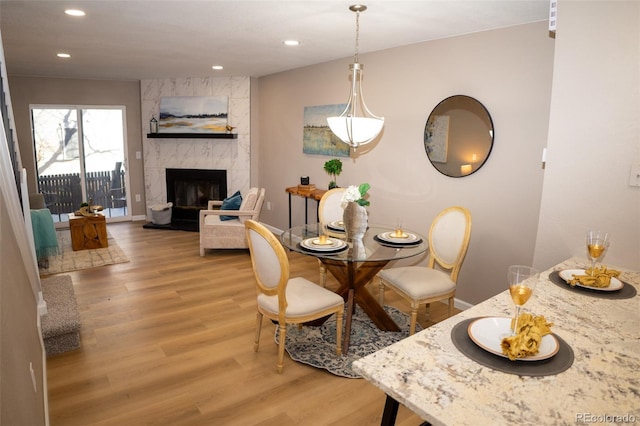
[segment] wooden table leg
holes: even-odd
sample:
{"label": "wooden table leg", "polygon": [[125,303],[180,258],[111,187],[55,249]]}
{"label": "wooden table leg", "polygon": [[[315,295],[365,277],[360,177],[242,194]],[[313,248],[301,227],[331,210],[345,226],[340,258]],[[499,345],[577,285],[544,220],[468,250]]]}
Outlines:
{"label": "wooden table leg", "polygon": [[346,310],[345,333],[344,334],[342,348],[342,353],[347,354],[349,349],[350,341],[350,334],[352,321],[353,309],[354,308],[353,303],[353,290],[349,290],[346,305],[347,305]]}
{"label": "wooden table leg", "polygon": [[349,289],[354,289],[354,299],[357,305],[361,307],[379,329],[385,331],[401,331],[398,326],[379,303],[376,298],[372,296],[364,286],[375,277],[378,272],[389,262],[385,261],[380,261],[360,263],[355,262],[347,263],[341,261],[330,259],[321,259],[326,268],[339,281],[340,287],[336,291],[346,302]]}
{"label": "wooden table leg", "polygon": [[[356,262],[345,262],[340,260],[320,258],[325,267],[338,281],[341,284],[336,293],[342,296],[345,302],[349,302],[350,292],[354,300],[371,319],[380,330],[389,331],[401,331],[398,326],[379,303],[364,287],[389,261]],[[350,323],[352,312],[347,312],[347,316],[346,321]],[[349,334],[345,332],[345,340]]]}

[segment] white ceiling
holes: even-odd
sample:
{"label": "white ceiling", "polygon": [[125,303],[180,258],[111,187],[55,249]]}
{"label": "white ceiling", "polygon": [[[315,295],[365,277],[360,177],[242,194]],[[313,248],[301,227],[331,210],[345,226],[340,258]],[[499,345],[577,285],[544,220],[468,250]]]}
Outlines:
{"label": "white ceiling", "polygon": [[[158,0],[154,1],[82,0],[68,1],[0,0],[0,28],[9,75],[102,79],[136,79],[184,76],[248,76],[257,77],[305,66],[353,56],[355,47],[355,14],[347,9],[355,0],[343,1],[282,1]],[[365,1],[369,9],[360,16],[360,54],[441,38],[548,19],[549,0],[387,0]],[[80,8],[88,14],[76,19],[63,13],[66,8]],[[301,46],[287,48],[281,42],[286,39],[300,40]],[[62,51],[70,53],[73,58],[64,60],[55,56]],[[224,71],[212,71],[213,64],[224,65]]]}

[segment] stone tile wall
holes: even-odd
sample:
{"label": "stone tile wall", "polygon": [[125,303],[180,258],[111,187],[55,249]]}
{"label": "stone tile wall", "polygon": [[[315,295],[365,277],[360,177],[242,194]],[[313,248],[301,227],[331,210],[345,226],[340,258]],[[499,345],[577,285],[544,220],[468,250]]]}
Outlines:
{"label": "stone tile wall", "polygon": [[[143,158],[147,217],[151,205],[166,203],[166,191],[165,168],[217,169],[227,170],[227,193],[231,194],[238,190],[245,193],[250,187],[250,77],[213,78],[215,77],[198,78],[180,77],[176,78],[141,80],[141,111],[143,135]],[[149,131],[149,122],[154,114],[158,119],[161,98],[172,96],[228,96],[228,123],[236,128],[232,131],[239,134],[237,139],[177,139],[169,138],[155,139],[145,137]]]}

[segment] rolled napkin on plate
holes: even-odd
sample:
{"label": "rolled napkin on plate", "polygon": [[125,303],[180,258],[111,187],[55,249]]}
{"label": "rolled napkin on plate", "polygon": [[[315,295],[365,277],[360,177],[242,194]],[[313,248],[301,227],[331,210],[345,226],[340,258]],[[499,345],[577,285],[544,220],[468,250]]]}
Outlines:
{"label": "rolled napkin on plate", "polygon": [[604,288],[609,287],[612,276],[617,278],[620,274],[620,271],[607,269],[606,265],[601,267],[601,268],[595,267],[593,273],[590,267],[586,270],[584,275],[576,275],[574,274],[572,279],[568,280],[568,283],[572,286],[579,284],[585,286]]}
{"label": "rolled napkin on plate", "polygon": [[[522,313],[518,319],[518,328],[515,335],[503,338],[501,342],[501,346],[503,354],[509,357],[512,361],[518,358],[534,355],[538,353],[540,344],[543,336],[552,332],[550,328],[554,323],[548,323],[544,316],[534,316],[527,313]],[[513,327],[513,319],[510,327]]]}

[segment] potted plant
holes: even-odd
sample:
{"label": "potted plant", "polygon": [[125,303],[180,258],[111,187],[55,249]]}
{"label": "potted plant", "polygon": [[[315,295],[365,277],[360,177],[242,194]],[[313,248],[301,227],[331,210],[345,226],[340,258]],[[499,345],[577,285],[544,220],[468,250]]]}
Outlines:
{"label": "potted plant", "polygon": [[342,169],[342,161],[339,159],[332,159],[324,162],[324,169],[332,178],[329,184],[329,189],[332,189],[338,187],[336,180],[337,176],[341,173]]}

